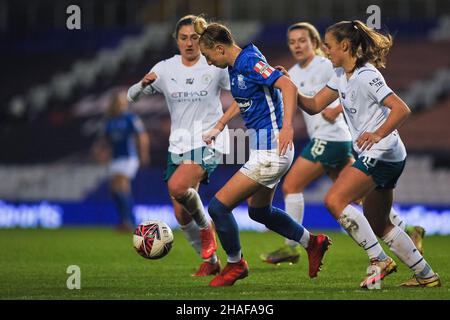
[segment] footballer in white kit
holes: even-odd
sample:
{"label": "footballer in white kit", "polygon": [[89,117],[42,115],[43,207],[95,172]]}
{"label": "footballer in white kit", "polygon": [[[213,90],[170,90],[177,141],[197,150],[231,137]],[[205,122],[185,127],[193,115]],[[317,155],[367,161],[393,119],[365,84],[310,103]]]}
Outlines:
{"label": "footballer in white kit", "polygon": [[220,89],[230,90],[228,73],[224,70],[207,64],[203,55],[194,66],[187,67],[182,64],[180,54],[158,63],[149,71],[156,73],[158,77],[152,84],[142,89],[140,83],[133,86],[129,92],[129,99],[134,100],[140,94],[148,94],[163,93],[171,116],[171,131],[169,139],[169,154],[166,173],[164,179],[168,181],[180,162],[190,159],[201,165],[209,175],[216,169],[220,154],[228,153],[229,143],[229,133],[227,128],[218,136],[212,149],[206,145],[202,138],[202,134],[213,128],[217,121],[223,114],[222,105],[220,99]]}
{"label": "footballer in white kit", "polygon": [[227,153],[229,134],[227,129],[218,137],[214,146],[210,147],[203,142],[202,135],[213,127],[223,114],[220,94],[222,89],[230,90],[228,75],[226,71],[213,66],[209,66],[200,51],[198,34],[194,31],[193,23],[197,17],[192,15],[188,15],[181,18],[177,23],[173,35],[176,41],[180,54],[159,62],[144,76],[140,82],[132,86],[128,92],[128,100],[135,101],[142,95],[160,93],[164,95],[171,116],[171,128],[167,164],[164,176],[172,202],[176,218],[186,238],[203,261],[198,269],[192,276],[206,276],[220,273],[220,261],[216,253],[217,245],[214,228],[206,215],[198,190],[200,183],[208,183],[210,175],[218,165],[223,153]]}
{"label": "footballer in white kit", "polygon": [[404,168],[406,156],[406,149],[396,129],[394,131],[374,145],[368,150],[361,151],[358,147],[356,141],[364,132],[374,132],[384,123],[388,116],[390,111],[387,107],[383,106],[383,100],[394,92],[387,86],[381,73],[371,63],[367,63],[363,66],[355,70],[351,77],[347,80],[343,68],[336,68],[335,73],[326,86],[338,92],[339,96],[350,131],[353,138],[353,147],[359,156],[353,166],[359,169],[368,175],[372,176],[378,187],[389,188],[395,187],[396,183]]}

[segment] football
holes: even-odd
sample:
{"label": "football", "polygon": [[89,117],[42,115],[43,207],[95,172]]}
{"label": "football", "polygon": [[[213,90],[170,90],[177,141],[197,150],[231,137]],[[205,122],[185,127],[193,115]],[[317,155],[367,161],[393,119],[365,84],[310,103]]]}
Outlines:
{"label": "football", "polygon": [[135,229],[133,236],[133,245],[138,254],[147,259],[159,259],[168,254],[172,247],[173,241],[173,234],[171,229],[165,222],[152,220],[143,222]]}

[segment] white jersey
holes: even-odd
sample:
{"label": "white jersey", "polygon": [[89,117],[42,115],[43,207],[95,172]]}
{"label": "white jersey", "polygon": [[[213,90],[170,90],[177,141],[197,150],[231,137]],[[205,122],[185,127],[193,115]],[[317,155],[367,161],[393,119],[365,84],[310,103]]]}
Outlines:
{"label": "white jersey", "polygon": [[[315,56],[311,62],[304,68],[300,68],[299,64],[295,64],[288,72],[292,80],[297,86],[301,93],[308,96],[313,96],[319,91],[324,88],[329,80],[333,75],[333,67],[331,62],[326,58],[319,56]],[[308,134],[311,139],[316,138],[331,141],[351,141],[351,136],[347,125],[342,114],[337,117],[335,123],[333,124],[324,119],[321,114],[311,115],[303,111],[304,118]],[[336,100],[327,107],[335,107],[340,103]]]}
{"label": "white jersey", "polygon": [[[140,92],[136,96],[141,92],[145,94],[153,94],[157,92],[164,94],[171,118],[171,131],[169,139],[169,152],[180,154],[206,145],[202,138],[202,134],[211,130],[224,113],[220,99],[220,89],[230,90],[229,78],[227,70],[208,65],[203,55],[195,65],[188,67],[183,64],[181,54],[173,57],[159,62],[150,70],[157,75],[157,79],[143,90],[138,86]],[[228,128],[226,127],[217,138],[214,147],[222,153],[228,153],[229,143],[229,135]],[[130,100],[134,100],[131,92],[134,86],[129,91],[128,95]]]}
{"label": "white jersey", "polygon": [[406,157],[406,149],[396,129],[390,134],[379,142],[373,145],[370,150],[361,151],[356,144],[356,139],[365,132],[375,132],[385,121],[390,113],[390,109],[383,105],[383,100],[393,92],[386,84],[382,75],[372,64],[367,63],[362,67],[356,69],[348,81],[343,68],[336,68],[333,76],[330,80],[327,85],[330,89],[338,91],[341,103],[343,107],[345,116],[352,136],[354,150],[361,156],[365,156],[384,161],[392,162],[403,161]]}

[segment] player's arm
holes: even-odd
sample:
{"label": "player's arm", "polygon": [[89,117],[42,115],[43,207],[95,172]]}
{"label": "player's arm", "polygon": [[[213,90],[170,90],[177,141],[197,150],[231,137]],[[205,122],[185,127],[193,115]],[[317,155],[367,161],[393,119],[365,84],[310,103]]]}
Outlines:
{"label": "player's arm", "polygon": [[210,131],[203,135],[203,140],[208,144],[209,144],[219,135],[221,131],[223,131],[225,127],[231,119],[233,119],[236,115],[240,113],[240,110],[238,105],[236,101],[233,101],[233,102],[223,115],[217,122],[216,124]]}
{"label": "player's arm", "polygon": [[[338,98],[338,94],[337,90],[333,90],[329,87],[325,87],[320,91],[316,95],[312,97],[306,96],[302,94],[298,91],[297,100],[298,105],[306,112],[311,115],[319,113],[323,110],[330,104]],[[278,65],[279,66],[274,67],[281,72],[287,77],[290,78],[288,71],[282,66]],[[336,117],[340,114],[338,113]],[[342,108],[340,112],[342,112]]]}
{"label": "player's arm", "polygon": [[298,106],[306,112],[311,115],[317,114],[323,110],[330,104],[338,98],[338,92],[326,86],[320,90],[317,94],[311,97],[302,94],[298,92],[297,98]]}
{"label": "player's arm", "polygon": [[144,131],[136,134],[136,141],[138,152],[141,167],[142,166],[147,166],[150,162],[150,153],[149,155],[150,139],[148,133]]}
{"label": "player's arm", "polygon": [[286,76],[280,76],[274,84],[274,87],[280,89],[282,92],[284,110],[283,123],[282,128],[280,131],[278,139],[279,143],[279,151],[280,155],[284,155],[288,147],[292,148],[293,139],[294,135],[293,122],[293,118],[295,113],[296,107],[296,98],[298,90],[294,83]]}
{"label": "player's arm", "polygon": [[390,109],[391,111],[385,122],[374,132],[366,132],[361,135],[357,140],[357,146],[363,150],[368,150],[376,143],[387,136],[391,133],[396,129],[400,127],[403,122],[407,119],[411,112],[411,111],[404,101],[393,92],[384,99],[384,105]]}
{"label": "player's arm", "polygon": [[339,115],[340,114],[343,112],[343,108],[341,104],[337,105],[339,106],[326,108],[321,112],[322,117],[330,123],[333,124]]}
{"label": "player's arm", "polygon": [[155,72],[148,72],[141,80],[141,81],[135,84],[129,88],[127,94],[127,98],[129,102],[137,102],[142,94],[147,95],[154,94],[157,92],[154,87],[153,89],[152,83],[158,78]]}

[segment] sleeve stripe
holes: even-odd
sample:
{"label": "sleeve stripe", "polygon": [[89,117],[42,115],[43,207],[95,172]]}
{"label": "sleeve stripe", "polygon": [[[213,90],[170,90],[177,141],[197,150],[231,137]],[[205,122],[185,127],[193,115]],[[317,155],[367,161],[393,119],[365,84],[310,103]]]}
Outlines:
{"label": "sleeve stripe", "polygon": [[390,92],[383,97],[380,101],[381,105],[385,99],[389,96],[395,92],[392,91]]}
{"label": "sleeve stripe", "polygon": [[362,71],[358,72],[358,75],[364,72],[369,71],[377,73],[376,72],[375,70],[367,69],[363,69],[365,70],[360,70]]}
{"label": "sleeve stripe", "polygon": [[330,85],[327,85],[325,86],[332,90],[338,92],[338,90],[329,86]]}

